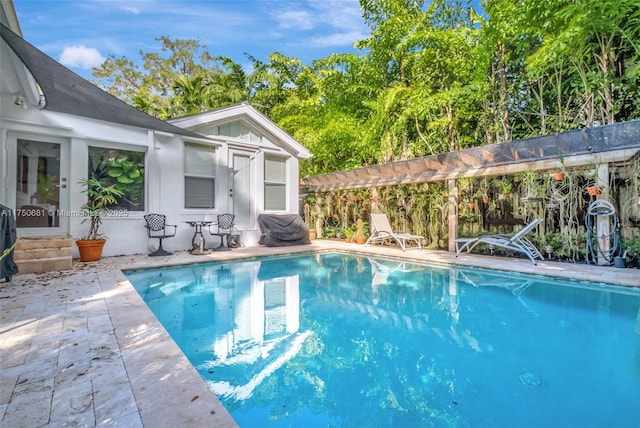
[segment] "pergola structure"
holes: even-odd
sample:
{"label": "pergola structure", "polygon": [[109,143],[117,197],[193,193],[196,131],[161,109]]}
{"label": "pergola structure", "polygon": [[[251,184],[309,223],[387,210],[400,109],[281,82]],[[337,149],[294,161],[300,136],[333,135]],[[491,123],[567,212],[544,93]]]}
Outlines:
{"label": "pergola structure", "polygon": [[[303,178],[301,182],[305,193],[364,188],[372,188],[412,183],[424,183],[444,181],[451,192],[456,188],[455,179],[466,177],[484,178],[517,173],[529,170],[541,172],[565,167],[573,169],[588,168],[594,169],[600,183],[605,187],[608,181],[609,165],[628,161],[640,152],[640,120],[575,130],[546,136],[523,139],[510,142],[475,147],[447,153],[428,156]],[[449,250],[454,251],[457,223],[455,200],[452,196],[449,206]]]}

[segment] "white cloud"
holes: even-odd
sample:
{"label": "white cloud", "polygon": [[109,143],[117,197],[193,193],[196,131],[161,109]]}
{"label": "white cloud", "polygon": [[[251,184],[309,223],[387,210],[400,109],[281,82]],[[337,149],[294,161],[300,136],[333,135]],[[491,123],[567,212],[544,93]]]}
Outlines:
{"label": "white cloud", "polygon": [[350,29],[367,29],[362,18],[360,6],[357,0],[327,0],[322,2],[309,2],[309,7],[313,9],[313,15],[316,16],[318,21],[337,29],[347,30]]}
{"label": "white cloud", "polygon": [[89,69],[101,65],[106,59],[101,55],[97,49],[93,48],[89,48],[83,45],[77,46],[68,46],[64,48],[60,56],[60,61],[64,66],[77,67],[84,69]]}
{"label": "white cloud", "polygon": [[288,11],[277,12],[273,14],[280,28],[288,29],[293,28],[299,30],[307,30],[311,29],[315,26],[314,17],[309,12],[300,10],[286,10]]}
{"label": "white cloud", "polygon": [[295,2],[288,8],[273,9],[269,13],[276,23],[278,28],[290,32],[282,37],[291,37],[290,44],[296,38],[298,42],[302,41],[320,48],[330,48],[352,46],[357,41],[368,37],[368,28],[362,19],[360,6],[358,0],[325,0],[321,2],[308,0],[304,2]]}
{"label": "white cloud", "polygon": [[361,32],[348,32],[346,33],[334,33],[324,36],[317,36],[312,38],[311,41],[314,45],[319,46],[325,47],[340,46],[353,45],[356,41],[364,39],[368,36]]}

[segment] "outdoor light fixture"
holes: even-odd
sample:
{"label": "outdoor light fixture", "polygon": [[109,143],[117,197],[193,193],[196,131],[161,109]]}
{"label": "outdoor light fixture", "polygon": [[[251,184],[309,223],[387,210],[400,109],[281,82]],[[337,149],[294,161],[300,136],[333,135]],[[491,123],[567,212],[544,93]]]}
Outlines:
{"label": "outdoor light fixture", "polygon": [[28,106],[25,99],[24,98],[21,94],[17,94],[15,99],[14,102],[15,105],[20,106],[25,110],[29,107]]}

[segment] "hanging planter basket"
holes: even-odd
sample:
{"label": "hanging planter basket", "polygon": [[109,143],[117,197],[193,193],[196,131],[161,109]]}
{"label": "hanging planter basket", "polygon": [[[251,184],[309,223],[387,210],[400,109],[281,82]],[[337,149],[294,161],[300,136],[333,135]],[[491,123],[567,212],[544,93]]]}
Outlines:
{"label": "hanging planter basket", "polygon": [[586,189],[588,194],[591,196],[596,196],[601,194],[602,192],[602,191],[599,186],[588,186]]}

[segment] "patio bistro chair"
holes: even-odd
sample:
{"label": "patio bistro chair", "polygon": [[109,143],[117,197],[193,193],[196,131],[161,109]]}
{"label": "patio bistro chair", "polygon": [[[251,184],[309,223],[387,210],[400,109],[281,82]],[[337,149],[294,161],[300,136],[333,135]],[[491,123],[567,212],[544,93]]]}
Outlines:
{"label": "patio bistro chair", "polygon": [[[214,249],[218,251],[223,251],[230,250],[230,244],[229,239],[233,234],[235,215],[226,213],[217,215],[217,222],[209,226],[209,231],[212,236],[219,236],[221,240],[220,245]],[[216,226],[216,232],[212,231],[212,226]]]}
{"label": "patio bistro chair", "polygon": [[162,243],[163,239],[175,236],[177,228],[177,225],[172,225],[166,224],[166,216],[161,214],[151,214],[143,215],[146,223],[145,227],[149,238],[155,238],[159,239],[159,248],[155,251],[149,254],[149,256],[162,256],[171,255],[172,253],[163,249]]}
{"label": "patio bistro chair", "polygon": [[382,213],[373,214],[372,212],[370,220],[372,234],[365,243],[365,245],[377,243],[384,243],[385,241],[392,240],[396,241],[403,251],[412,243],[415,243],[416,247],[411,247],[422,249],[422,241],[423,237],[407,233],[397,233],[393,231],[386,214]]}
{"label": "patio bistro chair", "polygon": [[473,238],[460,238],[455,240],[456,248],[456,257],[463,251],[470,253],[478,244],[482,243],[514,251],[525,255],[536,265],[536,258],[544,260],[543,256],[531,241],[526,238],[527,234],[543,221],[543,219],[535,219],[515,233],[511,235],[501,234],[491,234]]}

